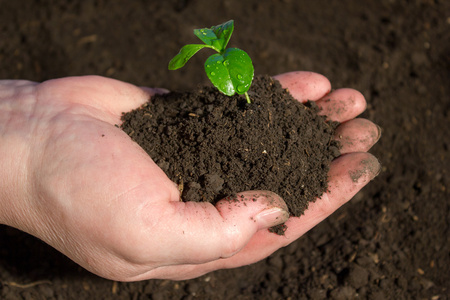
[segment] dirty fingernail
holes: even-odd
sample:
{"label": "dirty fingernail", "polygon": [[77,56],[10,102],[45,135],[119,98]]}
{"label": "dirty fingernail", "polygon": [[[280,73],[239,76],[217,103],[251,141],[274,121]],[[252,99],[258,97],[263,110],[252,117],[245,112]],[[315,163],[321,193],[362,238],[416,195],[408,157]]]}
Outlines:
{"label": "dirty fingernail", "polygon": [[373,173],[373,175],[372,179],[373,179],[379,175],[381,171],[381,164],[377,159],[378,167],[375,173]]}
{"label": "dirty fingernail", "polygon": [[289,217],[289,213],[286,210],[276,207],[264,210],[256,215],[254,218],[256,221],[258,225],[258,229],[264,229],[272,227],[283,223],[287,221]]}
{"label": "dirty fingernail", "polygon": [[378,131],[378,135],[376,141],[377,141],[381,138],[382,132],[382,128],[378,125],[376,124],[377,129]]}

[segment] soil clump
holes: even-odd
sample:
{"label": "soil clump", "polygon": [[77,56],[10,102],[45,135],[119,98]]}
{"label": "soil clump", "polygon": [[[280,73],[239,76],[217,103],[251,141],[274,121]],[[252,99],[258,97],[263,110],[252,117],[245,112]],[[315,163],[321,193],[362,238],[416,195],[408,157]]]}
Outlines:
{"label": "soil clump", "polygon": [[339,155],[339,143],[333,139],[333,134],[338,122],[328,122],[325,117],[317,114],[319,110],[316,104],[308,101],[305,105],[292,98],[288,90],[282,88],[279,82],[268,76],[258,76],[255,80],[249,93],[252,103],[247,103],[244,97],[237,95],[230,97],[222,94],[212,87],[205,87],[189,92],[182,93],[176,92],[156,96],[140,108],[124,114],[122,128],[134,141],[138,143],[179,187],[182,201],[204,201],[214,203],[226,197],[231,200],[236,199],[236,193],[249,190],[267,190],[277,193],[286,201],[291,215],[298,216],[302,215],[309,202],[322,195],[327,190],[327,176],[330,162]]}

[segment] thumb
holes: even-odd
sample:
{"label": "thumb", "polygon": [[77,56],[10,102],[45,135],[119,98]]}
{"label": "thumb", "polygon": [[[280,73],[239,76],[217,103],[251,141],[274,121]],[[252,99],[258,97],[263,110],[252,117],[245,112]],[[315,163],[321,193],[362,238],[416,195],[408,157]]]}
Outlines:
{"label": "thumb", "polygon": [[172,237],[177,240],[178,248],[184,250],[178,254],[185,264],[194,263],[202,263],[232,256],[241,250],[250,240],[256,232],[286,222],[289,217],[287,205],[277,194],[267,191],[248,191],[220,200],[215,207],[207,203],[189,202],[178,202],[174,205],[184,206],[182,210],[177,209],[178,213],[183,210],[183,214],[176,214],[184,220],[189,219],[189,223],[182,220],[172,220],[179,224],[183,224],[190,227],[182,229],[183,233]]}

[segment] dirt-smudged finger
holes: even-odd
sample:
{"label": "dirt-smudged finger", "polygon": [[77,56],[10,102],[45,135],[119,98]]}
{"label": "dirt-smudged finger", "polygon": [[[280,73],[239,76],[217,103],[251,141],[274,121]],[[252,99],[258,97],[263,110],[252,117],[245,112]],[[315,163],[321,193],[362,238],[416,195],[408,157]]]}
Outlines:
{"label": "dirt-smudged finger", "polygon": [[354,118],[363,112],[366,108],[366,102],[364,96],[359,92],[353,89],[343,88],[334,91],[320,99],[321,100],[316,101],[317,105],[321,108],[320,115],[326,115],[328,119],[333,121],[344,122]]}
{"label": "dirt-smudged finger", "polygon": [[366,152],[378,141],[381,136],[381,128],[367,119],[357,118],[341,124],[336,130],[335,133],[335,139],[339,141],[342,146],[341,150],[340,150],[342,154],[353,152]]}
{"label": "dirt-smudged finger", "polygon": [[330,203],[334,204],[329,206],[334,208],[333,211],[346,202],[351,199],[354,195],[380,172],[380,163],[372,154],[363,152],[356,152],[343,155],[333,161],[330,168],[329,177],[329,192],[327,193]]}

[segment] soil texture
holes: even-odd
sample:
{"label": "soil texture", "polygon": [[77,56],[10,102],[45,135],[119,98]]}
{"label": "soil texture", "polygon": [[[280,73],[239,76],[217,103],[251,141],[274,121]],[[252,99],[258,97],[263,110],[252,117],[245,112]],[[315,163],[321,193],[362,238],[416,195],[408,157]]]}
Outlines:
{"label": "soil texture", "polygon": [[334,0],[224,0],[106,1],[102,0],[62,1],[0,0],[0,78],[41,81],[64,76],[94,74],[111,77],[141,86],[160,87],[175,91],[194,90],[209,84],[202,65],[210,53],[205,50],[193,57],[184,68],[175,72],[167,70],[167,64],[183,45],[198,42],[191,30],[215,25],[230,19],[235,19],[235,29],[229,45],[245,50],[252,58],[256,74],[276,74],[298,70],[315,71],[329,78],[334,88],[351,87],[362,92],[369,104],[363,116],[380,125],[384,131],[380,140],[370,151],[382,162],[381,174],[344,206],[297,241],[255,264],[235,269],[217,271],[195,279],[183,281],[153,280],[131,283],[117,283],[97,277],[82,269],[58,252],[35,238],[12,228],[0,225],[0,299],[280,299],[420,299],[437,300],[450,299],[450,208],[450,140],[448,132],[450,125],[450,2],[442,0],[382,0],[376,1]]}
{"label": "soil texture", "polygon": [[256,77],[249,92],[251,100],[249,105],[243,96],[235,95],[231,97],[222,94],[212,87],[205,87],[191,92],[166,94],[153,97],[150,102],[138,109],[123,115],[122,129],[149,154],[152,158],[180,188],[182,201],[201,201],[214,203],[226,197],[231,200],[236,197],[236,193],[247,190],[265,190],[277,193],[286,201],[291,215],[298,216],[302,215],[309,202],[322,195],[327,190],[327,176],[330,162],[336,157],[340,155],[338,142],[333,140],[333,132],[338,123],[326,121],[326,117],[317,115],[318,108],[312,101],[306,106],[295,100],[277,81],[266,75],[265,77]]}

